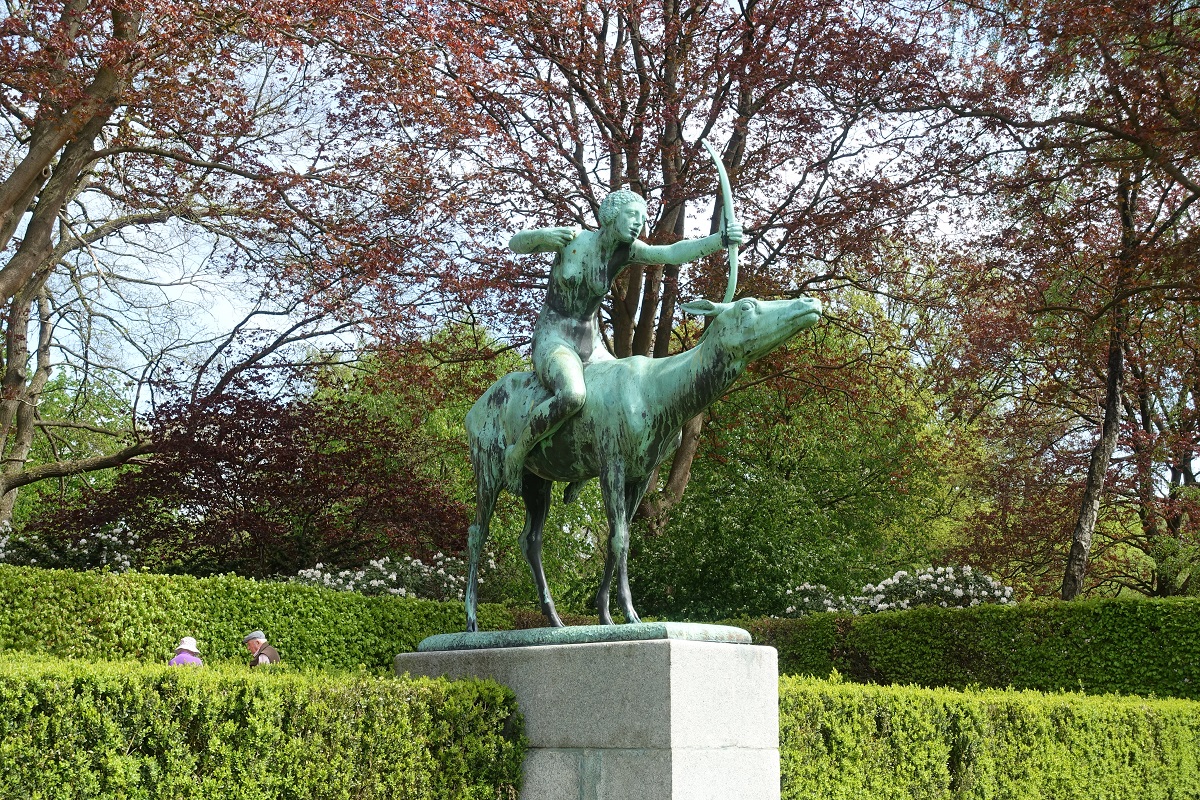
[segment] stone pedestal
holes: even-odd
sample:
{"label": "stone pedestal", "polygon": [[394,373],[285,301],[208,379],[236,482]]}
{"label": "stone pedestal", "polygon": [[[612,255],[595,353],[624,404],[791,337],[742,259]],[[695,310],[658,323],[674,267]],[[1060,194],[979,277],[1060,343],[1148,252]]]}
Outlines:
{"label": "stone pedestal", "polygon": [[[394,662],[397,673],[452,677],[490,677],[515,690],[531,746],[525,762],[522,800],[778,800],[780,795],[777,656],[774,648],[721,641],[698,641],[684,629],[712,627],[656,624],[662,638],[642,637],[648,626],[614,626],[641,629],[636,641],[604,641],[399,654]],[[527,642],[545,641],[546,634],[531,633]],[[448,638],[479,637],[488,634],[463,634]],[[504,632],[508,641],[522,632]],[[602,628],[610,639],[615,630]]]}

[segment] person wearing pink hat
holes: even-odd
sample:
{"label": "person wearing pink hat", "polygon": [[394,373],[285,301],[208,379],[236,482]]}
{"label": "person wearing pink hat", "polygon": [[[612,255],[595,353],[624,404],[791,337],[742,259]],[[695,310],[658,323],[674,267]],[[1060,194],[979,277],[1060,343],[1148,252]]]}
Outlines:
{"label": "person wearing pink hat", "polygon": [[199,655],[197,641],[192,637],[186,635],[180,641],[176,648],[174,657],[167,663],[173,666],[191,665],[192,666],[200,666],[204,665]]}

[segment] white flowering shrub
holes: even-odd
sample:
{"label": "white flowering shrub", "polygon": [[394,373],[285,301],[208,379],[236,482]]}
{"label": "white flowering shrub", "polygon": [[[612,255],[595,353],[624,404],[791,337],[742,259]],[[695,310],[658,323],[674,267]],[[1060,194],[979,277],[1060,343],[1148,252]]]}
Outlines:
{"label": "white flowering shrub", "polygon": [[14,532],[8,524],[0,528],[0,562],[14,565],[77,570],[105,569],[117,572],[125,572],[134,569],[139,550],[138,537],[127,529],[122,522],[83,534],[77,539],[63,539],[45,540],[33,534]]}
{"label": "white flowering shrub", "polygon": [[[396,560],[387,557],[371,561],[362,568],[337,570],[318,563],[311,569],[302,570],[288,581],[295,583],[369,595],[388,595],[446,601],[463,600],[466,584],[467,564],[465,560],[438,552],[428,564],[409,556]],[[489,557],[481,565],[481,584],[484,569],[495,569],[495,560]]]}
{"label": "white flowering shrub", "polygon": [[825,587],[806,584],[787,590],[789,604],[784,616],[797,616],[820,611],[839,611],[857,614],[914,608],[919,606],[968,607],[986,603],[1008,604],[1014,602],[1012,598],[1013,590],[987,575],[974,570],[969,566],[929,568],[916,573],[901,570],[878,584],[864,586],[859,594],[851,597],[835,596]]}
{"label": "white flowering shrub", "polygon": [[849,605],[849,600],[843,595],[834,595],[825,585],[804,583],[787,591],[789,606],[785,612],[789,615],[799,616],[807,613],[837,611],[846,609]]}

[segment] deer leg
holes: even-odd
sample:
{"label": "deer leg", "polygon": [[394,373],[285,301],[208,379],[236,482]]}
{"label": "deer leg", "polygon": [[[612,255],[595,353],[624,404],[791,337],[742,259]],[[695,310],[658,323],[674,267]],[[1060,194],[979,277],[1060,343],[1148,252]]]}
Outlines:
{"label": "deer leg", "polygon": [[484,545],[488,537],[490,521],[500,489],[500,464],[489,462],[481,457],[474,458],[476,479],[476,509],[475,522],[469,527],[468,538],[469,565],[465,599],[468,632],[478,631],[477,615],[478,599],[478,577],[479,565]]}
{"label": "deer leg", "polygon": [[617,565],[617,596],[618,602],[629,623],[638,623],[640,619],[633,606],[631,592],[629,586],[627,569],[629,545],[629,534],[633,518],[642,499],[649,486],[650,479],[643,479],[626,483],[624,487],[625,509],[625,534],[624,546]]}
{"label": "deer leg", "polygon": [[609,594],[614,574],[628,548],[628,523],[625,505],[626,499],[624,475],[624,465],[618,462],[603,466],[601,477],[602,493],[609,525],[608,543],[603,578],[597,594],[596,604],[601,624],[614,625],[609,608]]}
{"label": "deer leg", "polygon": [[563,627],[563,623],[557,615],[544,573],[541,557],[543,531],[550,507],[553,482],[539,477],[529,472],[525,472],[523,481],[522,494],[526,510],[524,527],[519,540],[521,549],[530,567],[537,590],[540,605],[542,612],[552,627]]}

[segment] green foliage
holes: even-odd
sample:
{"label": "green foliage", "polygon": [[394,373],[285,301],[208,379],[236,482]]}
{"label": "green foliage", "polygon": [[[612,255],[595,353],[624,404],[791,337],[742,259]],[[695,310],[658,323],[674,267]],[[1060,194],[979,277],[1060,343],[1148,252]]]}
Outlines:
{"label": "green foliage", "polygon": [[[60,461],[107,455],[124,444],[120,432],[130,427],[132,416],[127,398],[113,388],[122,384],[125,378],[104,370],[96,370],[86,382],[75,378],[69,372],[56,370],[41,393],[37,404],[39,420],[51,423],[40,426],[32,442],[27,467]],[[105,470],[64,477],[55,481],[40,482],[19,491],[13,509],[13,522],[19,527],[30,519],[57,509],[64,505],[77,503],[92,493],[110,487],[115,477],[112,471]]]}
{"label": "green foliage", "polygon": [[782,797],[786,799],[815,797],[864,799],[921,798],[932,800],[1045,800],[1131,800],[1200,798],[1200,704],[1187,701],[990,691],[964,692],[897,687],[866,687],[785,676],[780,686]]}
{"label": "green foliage", "polygon": [[[153,663],[168,661],[180,636],[196,636],[205,661],[249,660],[241,638],[254,629],[264,630],[287,664],[300,668],[388,670],[396,653],[413,651],[422,639],[433,634],[463,630],[466,616],[461,604],[384,596],[372,597],[282,583],[258,582],[229,575],[199,579],[188,576],[78,572],[0,566],[0,650],[42,653],[62,658],[113,660],[130,659]],[[479,608],[482,629],[511,628],[510,613],[491,604]]]}
{"label": "green foliage", "polygon": [[525,745],[523,727],[512,692],[492,682],[383,678],[205,667],[197,668],[69,662],[7,656],[0,659],[0,796],[55,798],[242,798],[405,798],[418,799],[515,797]]}
{"label": "green foliage", "polygon": [[[662,535],[635,539],[630,572],[639,611],[680,619],[717,619],[728,616],[782,614],[790,604],[785,590],[803,583],[821,584],[845,595],[897,571],[930,563],[950,531],[952,506],[940,464],[946,462],[945,440],[927,399],[912,386],[911,366],[892,355],[862,353],[867,344],[828,323],[797,341],[795,352],[777,352],[753,369],[742,385],[710,409],[705,441],[693,466],[687,492]],[[840,376],[838,385],[817,385],[818,376],[830,377],[824,365],[853,358],[874,360],[861,374]],[[865,318],[879,310],[860,310]]]}
{"label": "green foliage", "polygon": [[753,632],[756,641],[778,648],[781,673],[827,676],[834,670],[854,681],[928,686],[1013,688],[1046,691],[1075,691],[1166,696],[1200,700],[1200,598],[1169,598],[1152,600],[1116,599],[1043,604],[983,605],[972,608],[925,608],[860,616],[817,614],[794,620],[775,619],[737,622]]}

